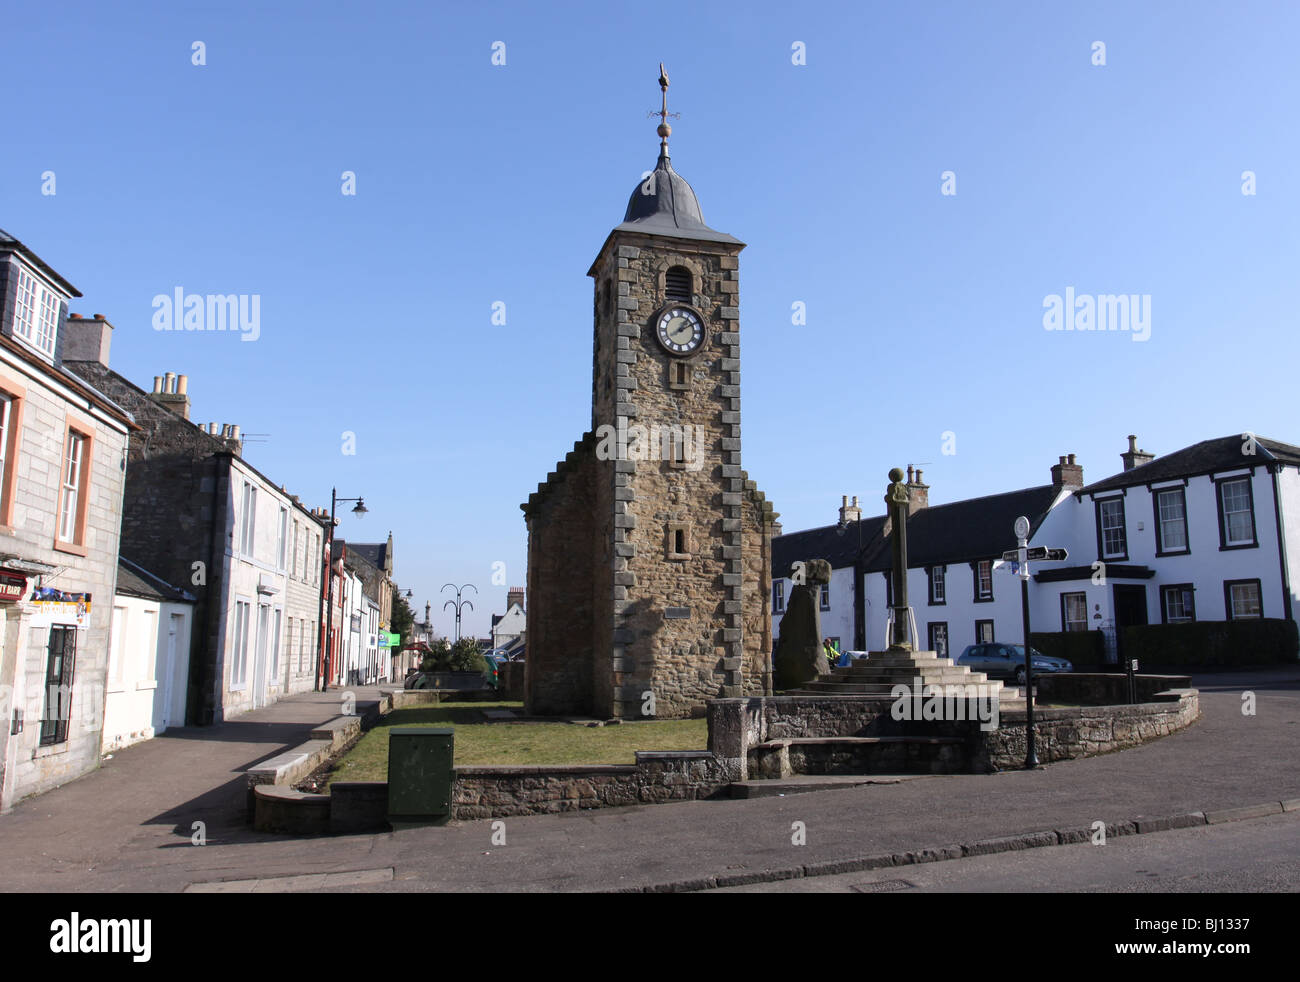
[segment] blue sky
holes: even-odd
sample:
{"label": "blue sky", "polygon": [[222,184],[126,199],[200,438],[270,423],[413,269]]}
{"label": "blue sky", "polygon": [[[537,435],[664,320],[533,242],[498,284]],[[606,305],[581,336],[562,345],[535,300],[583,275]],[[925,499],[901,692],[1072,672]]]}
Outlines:
{"label": "blue sky", "polygon": [[[1157,454],[1241,430],[1300,444],[1294,408],[1300,76],[1294,51],[1300,8],[1286,3],[906,3],[429,4],[21,4],[8,11],[0,45],[9,95],[0,162],[0,226],[27,243],[85,294],[72,308],[115,323],[111,366],[145,388],[165,370],[189,374],[194,419],[235,423],[266,440],[246,444],[247,458],[311,504],[363,494],[371,514],[342,521],[341,537],[374,542],[394,531],[397,580],[451,632],[441,584],[473,582],[480,592],[464,629],[482,636],[508,585],[525,583],[526,534],[519,506],[590,423],[591,261],[657,153],[658,62],[669,68],[673,166],[695,186],[707,223],[740,238],[744,463],[793,531],[834,521],[841,494],[857,494],[874,513],[891,465],[922,465],[933,504],[1044,483],[1058,455],[1075,452],[1089,481],[1117,472],[1128,432]],[[175,291],[261,295],[261,337],[152,330],[152,298]],[[1074,292],[1150,296],[1150,335],[1044,331],[1044,298]],[[941,195],[943,171],[955,173],[956,195]],[[205,43],[206,65],[192,65],[192,42]],[[340,193],[347,170],[356,173],[356,196]],[[493,562],[505,563],[507,584],[492,585]],[[506,324],[491,323],[493,302],[506,303]],[[806,325],[791,324],[793,303],[806,304]],[[56,194],[41,194],[43,172],[54,171]],[[1243,171],[1255,173],[1256,194],[1243,196]],[[505,42],[505,65],[492,65],[494,41]],[[1105,42],[1105,65],[1094,65],[1093,42]]]}

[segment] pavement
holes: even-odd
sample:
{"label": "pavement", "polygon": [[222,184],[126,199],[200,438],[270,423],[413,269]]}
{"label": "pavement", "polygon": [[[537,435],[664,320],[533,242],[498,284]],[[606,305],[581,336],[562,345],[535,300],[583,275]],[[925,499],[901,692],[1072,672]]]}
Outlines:
{"label": "pavement", "polygon": [[[1245,673],[1218,673],[1192,679],[1201,692],[1202,719],[1181,733],[1118,753],[999,774],[931,777],[779,797],[651,805],[461,823],[392,833],[300,839],[251,831],[243,822],[243,769],[305,739],[310,728],[337,714],[340,693],[305,693],[213,728],[177,730],[120,752],[93,774],[21,803],[0,819],[0,863],[5,891],[60,891],[576,891],[705,889],[917,863],[1056,844],[1105,822],[1110,836],[1155,833],[1180,824],[1209,824],[1300,808],[1300,666]],[[361,713],[378,698],[378,690],[356,688]],[[191,844],[195,821],[205,822],[206,845]],[[1243,691],[1255,693],[1255,716],[1243,715]]]}

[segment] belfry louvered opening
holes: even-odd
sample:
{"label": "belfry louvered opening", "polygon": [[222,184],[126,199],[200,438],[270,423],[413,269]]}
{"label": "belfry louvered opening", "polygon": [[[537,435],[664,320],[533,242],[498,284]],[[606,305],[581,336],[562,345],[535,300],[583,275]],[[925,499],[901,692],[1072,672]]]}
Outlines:
{"label": "belfry louvered opening", "polygon": [[691,272],[683,266],[675,266],[668,269],[665,275],[665,299],[672,301],[691,302],[693,298],[693,280]]}

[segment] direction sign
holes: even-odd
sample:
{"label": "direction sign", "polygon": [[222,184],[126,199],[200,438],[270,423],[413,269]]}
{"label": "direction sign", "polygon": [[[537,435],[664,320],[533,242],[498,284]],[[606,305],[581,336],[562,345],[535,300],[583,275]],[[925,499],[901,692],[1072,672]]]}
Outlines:
{"label": "direction sign", "polygon": [[[1031,547],[1025,549],[1025,561],[1062,561],[1068,558],[1068,552],[1065,548]],[[1009,562],[1018,562],[1020,558],[1020,549],[1006,550],[1002,555],[1003,560]]]}
{"label": "direction sign", "polygon": [[400,642],[400,635],[380,630],[379,635],[379,647],[396,647]]}
{"label": "direction sign", "polygon": [[1027,549],[1026,560],[1047,561],[1060,561],[1065,560],[1068,556],[1068,551],[1064,548],[1035,547]]}

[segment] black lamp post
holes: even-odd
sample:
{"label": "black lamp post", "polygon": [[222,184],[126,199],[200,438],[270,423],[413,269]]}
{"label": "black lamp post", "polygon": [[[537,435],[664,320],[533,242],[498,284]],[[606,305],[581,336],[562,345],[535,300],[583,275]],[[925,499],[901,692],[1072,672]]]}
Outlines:
{"label": "black lamp post", "polygon": [[477,588],[472,584],[467,584],[457,587],[453,583],[444,584],[442,591],[450,587],[456,590],[456,599],[447,601],[444,605],[444,610],[448,606],[453,606],[455,610],[455,626],[456,642],[461,639],[461,613],[462,607],[467,606],[473,611],[474,607],[470,601],[461,599],[461,594],[464,589],[473,589],[477,594]]}
{"label": "black lamp post", "polygon": [[332,659],[334,638],[333,612],[332,608],[333,566],[332,546],[334,529],[336,525],[336,507],[339,502],[357,502],[351,513],[361,517],[368,512],[361,497],[353,498],[341,498],[337,496],[336,488],[332,488],[329,533],[326,544],[326,564],[327,586],[324,600],[325,610],[322,614],[322,621],[327,613],[329,619],[326,631],[326,644],[323,656],[317,658],[317,682],[316,691],[328,691],[329,677]]}

